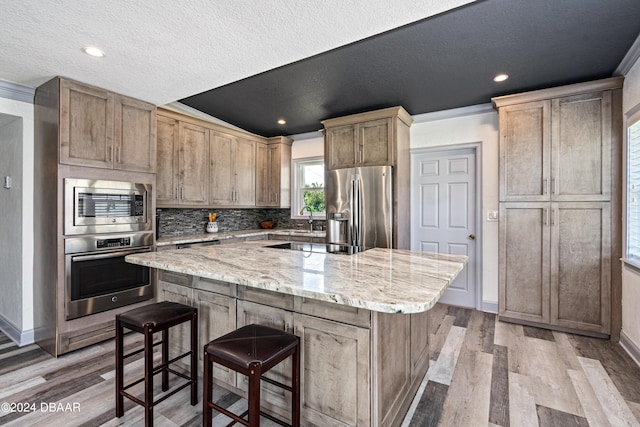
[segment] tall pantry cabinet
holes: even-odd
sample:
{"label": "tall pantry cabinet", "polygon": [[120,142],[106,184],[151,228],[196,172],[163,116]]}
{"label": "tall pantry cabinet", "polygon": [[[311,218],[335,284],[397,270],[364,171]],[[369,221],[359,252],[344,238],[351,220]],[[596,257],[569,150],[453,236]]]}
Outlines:
{"label": "tall pantry cabinet", "polygon": [[499,186],[500,208],[499,243],[499,316],[503,320],[600,336],[617,336],[620,328],[620,269],[617,261],[621,254],[621,98],[622,78],[611,78],[597,81],[494,98],[492,100],[499,113]]}

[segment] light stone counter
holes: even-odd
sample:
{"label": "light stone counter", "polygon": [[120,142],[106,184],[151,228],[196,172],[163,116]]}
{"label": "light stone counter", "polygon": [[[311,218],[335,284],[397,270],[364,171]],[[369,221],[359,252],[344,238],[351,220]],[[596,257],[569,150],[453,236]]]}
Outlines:
{"label": "light stone counter", "polygon": [[125,258],[127,262],[170,271],[297,296],[385,313],[417,313],[426,311],[433,307],[447,287],[463,268],[467,260],[465,256],[376,248],[353,255],[331,254],[269,248],[264,246],[273,245],[274,241],[253,241],[226,245],[170,250],[152,253],[130,255]]}
{"label": "light stone counter", "polygon": [[221,241],[236,238],[245,238],[249,237],[273,235],[290,236],[294,241],[296,237],[303,237],[307,238],[312,237],[325,238],[325,231],[314,231],[312,232],[303,230],[283,229],[253,229],[251,230],[242,230],[225,232],[209,233],[189,234],[161,237],[156,240],[156,246],[160,247],[173,245],[195,243],[209,242],[219,240]]}

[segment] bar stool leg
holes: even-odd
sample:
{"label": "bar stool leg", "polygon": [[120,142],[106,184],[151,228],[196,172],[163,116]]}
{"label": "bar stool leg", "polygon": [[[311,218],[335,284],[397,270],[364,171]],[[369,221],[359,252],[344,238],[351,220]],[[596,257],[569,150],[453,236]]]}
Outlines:
{"label": "bar stool leg", "polygon": [[169,388],[169,373],[167,363],[169,359],[169,329],[162,330],[162,360],[161,362],[163,366],[161,380],[162,378],[162,391],[167,391]]}
{"label": "bar stool leg", "polygon": [[212,399],[212,363],[206,352],[206,347],[205,345],[204,362],[204,367],[203,380],[204,384],[203,397],[203,427],[212,427],[212,408],[208,404]]}
{"label": "bar stool leg", "polygon": [[260,423],[260,388],[261,366],[257,363],[252,363],[249,368],[250,375],[249,376],[248,402],[249,418],[248,417],[249,427],[259,427]]}
{"label": "bar stool leg", "polygon": [[121,393],[124,387],[123,372],[124,357],[123,350],[123,328],[120,323],[119,316],[118,314],[116,317],[116,338],[115,342],[116,350],[116,362],[115,366],[116,374],[116,417],[121,418],[124,414],[124,398]]}
{"label": "bar stool leg", "polygon": [[145,376],[144,382],[145,384],[145,427],[153,427],[153,335],[151,327],[149,324],[144,324],[144,354]]}
{"label": "bar stool leg", "polygon": [[300,340],[298,336],[298,344],[293,354],[292,355],[293,359],[292,368],[292,427],[300,427]]}
{"label": "bar stool leg", "polygon": [[198,317],[197,311],[193,313],[193,317],[191,320],[191,405],[195,406],[198,402],[197,369],[198,365],[197,349],[198,335],[198,331],[197,327],[198,323]]}

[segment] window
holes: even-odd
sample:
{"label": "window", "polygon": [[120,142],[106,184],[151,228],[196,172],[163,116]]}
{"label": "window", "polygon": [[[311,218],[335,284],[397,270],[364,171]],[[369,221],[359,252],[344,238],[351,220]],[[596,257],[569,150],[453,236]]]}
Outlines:
{"label": "window", "polygon": [[[291,218],[308,218],[310,209],[314,218],[325,219],[324,176],[324,160],[321,156],[320,158],[313,158],[295,159],[293,162],[294,180],[293,191],[293,198]],[[301,213],[304,207],[305,211]]]}
{"label": "window", "polygon": [[625,256],[626,260],[640,267],[640,112],[637,112],[628,119],[627,136],[627,190],[626,199],[627,203],[626,228],[626,251]]}

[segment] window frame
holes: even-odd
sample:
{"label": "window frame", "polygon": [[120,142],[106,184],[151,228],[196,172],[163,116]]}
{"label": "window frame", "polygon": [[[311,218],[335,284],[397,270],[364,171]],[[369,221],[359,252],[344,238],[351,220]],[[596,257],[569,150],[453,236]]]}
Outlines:
{"label": "window frame", "polygon": [[[631,154],[632,150],[630,136],[631,128],[635,126],[639,128],[634,131],[638,132],[636,150],[640,150],[640,104],[637,104],[626,116],[626,121],[624,129],[624,153],[625,157],[624,162],[624,205],[623,238],[624,242],[623,249],[623,262],[635,268],[640,270],[640,178],[636,179],[638,187],[633,192],[630,176],[633,172],[640,176],[640,154],[638,154],[634,165],[631,164],[633,157]],[[635,255],[630,253],[631,240],[630,235],[635,232],[636,238]],[[635,192],[637,201],[634,206],[632,200],[632,193]],[[637,211],[635,219],[631,212],[635,205]],[[630,224],[635,220],[635,225]]]}
{"label": "window frame", "polygon": [[[324,167],[324,156],[315,156],[311,157],[307,157],[292,159],[292,165],[291,169],[292,173],[291,202],[291,219],[309,219],[309,214],[307,210],[303,215],[300,215],[300,211],[304,205],[302,203],[302,194],[300,186],[301,172],[301,166],[311,163],[321,163]],[[313,212],[311,217],[315,220],[322,220],[326,219],[326,212]],[[324,182],[322,188],[324,192]]]}

